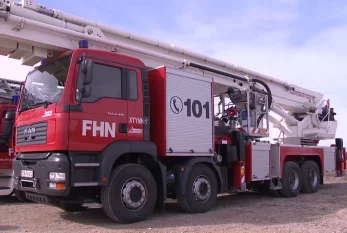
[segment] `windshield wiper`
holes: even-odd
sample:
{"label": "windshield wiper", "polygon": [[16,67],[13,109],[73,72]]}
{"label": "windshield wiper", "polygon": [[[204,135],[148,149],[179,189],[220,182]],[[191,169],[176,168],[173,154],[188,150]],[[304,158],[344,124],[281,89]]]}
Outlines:
{"label": "windshield wiper", "polygon": [[44,108],[45,108],[49,107],[47,106],[53,103],[49,101],[41,101],[43,102],[38,102],[31,105],[30,107],[44,106]]}

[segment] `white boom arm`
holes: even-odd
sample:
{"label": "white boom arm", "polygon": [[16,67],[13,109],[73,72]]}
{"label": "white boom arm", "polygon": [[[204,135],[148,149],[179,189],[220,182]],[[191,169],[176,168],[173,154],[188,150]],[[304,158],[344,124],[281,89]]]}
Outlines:
{"label": "white boom arm", "polygon": [[272,111],[283,118],[281,121],[271,116],[270,121],[283,132],[289,140],[299,140],[303,138],[334,139],[338,121],[323,121],[318,118],[318,112],[324,104],[323,94],[308,90],[236,65],[210,57],[170,44],[136,35],[63,12],[41,6],[33,1],[25,0],[18,3],[12,0],[0,0],[0,54],[15,59],[20,59],[23,65],[33,66],[43,59],[64,51],[78,47],[78,41],[84,39],[89,41],[89,47],[103,50],[114,51],[119,53],[139,57],[148,67],[156,67],[164,65],[171,67],[181,67],[189,70],[193,64],[199,64],[212,69],[246,78],[244,80],[233,82],[231,78],[224,75],[209,74],[217,85],[236,86],[240,88],[239,83],[243,84],[243,88],[249,88],[248,79],[259,79],[265,82],[271,89],[273,100]]}
{"label": "white boom arm", "polygon": [[19,81],[11,80],[3,78],[0,78],[0,99],[5,99],[8,101],[13,99],[11,98],[15,95],[19,95],[19,93],[21,82]]}

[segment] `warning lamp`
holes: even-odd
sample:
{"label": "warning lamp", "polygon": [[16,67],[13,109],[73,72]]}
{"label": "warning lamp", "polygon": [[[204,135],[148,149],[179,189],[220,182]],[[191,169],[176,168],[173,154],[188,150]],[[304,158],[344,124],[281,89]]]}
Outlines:
{"label": "warning lamp", "polygon": [[80,40],[79,43],[79,48],[88,48],[88,41],[86,40]]}
{"label": "warning lamp", "polygon": [[15,106],[18,102],[19,96],[17,95],[13,95],[12,98],[12,104],[15,104]]}
{"label": "warning lamp", "polygon": [[243,177],[245,174],[245,167],[243,166],[241,166],[240,172]]}

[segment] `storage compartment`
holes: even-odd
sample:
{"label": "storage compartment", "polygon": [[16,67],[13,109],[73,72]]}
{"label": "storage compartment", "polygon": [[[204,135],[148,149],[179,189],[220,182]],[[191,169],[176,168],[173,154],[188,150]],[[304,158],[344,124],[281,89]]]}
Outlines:
{"label": "storage compartment", "polygon": [[336,172],[336,166],[335,147],[327,147],[329,148],[324,148],[324,170],[325,174],[335,174]]}
{"label": "storage compartment", "polygon": [[272,178],[280,178],[280,145],[278,144],[272,144],[271,147],[270,155],[271,157],[271,170]]}
{"label": "storage compartment", "polygon": [[165,90],[166,88],[166,149],[167,155],[181,155],[202,156],[209,156],[213,155],[213,113],[212,109],[213,103],[212,96],[212,79],[197,75],[167,68]]}
{"label": "storage compartment", "polygon": [[252,181],[269,180],[270,178],[270,148],[271,144],[269,143],[260,143],[258,142],[257,144],[253,144],[252,147]]}

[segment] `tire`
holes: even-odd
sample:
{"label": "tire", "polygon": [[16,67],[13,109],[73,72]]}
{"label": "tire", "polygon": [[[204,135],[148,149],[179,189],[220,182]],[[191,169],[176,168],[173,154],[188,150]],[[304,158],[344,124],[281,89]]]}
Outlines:
{"label": "tire", "polygon": [[302,184],[302,177],[301,170],[298,164],[294,162],[290,161],[284,163],[283,168],[283,176],[281,181],[282,185],[282,189],[279,190],[280,195],[283,197],[287,197],[289,198],[298,196],[301,190]]}
{"label": "tire", "polygon": [[[110,177],[110,181],[108,186],[102,187],[101,192],[101,200],[105,214],[112,220],[119,223],[132,223],[142,221],[152,214],[157,200],[157,186],[154,177],[148,169],[138,164],[124,164],[114,169]],[[131,201],[140,204],[139,208],[133,205],[131,208]],[[135,188],[130,186],[135,185]],[[141,200],[135,200],[136,198]],[[141,193],[143,196],[140,197]]]}
{"label": "tire", "polygon": [[[208,211],[214,206],[216,202],[218,189],[218,184],[216,176],[214,172],[210,167],[204,164],[197,164],[193,166],[193,167],[188,176],[186,186],[186,191],[184,195],[179,193],[177,199],[181,209],[186,212],[191,213],[203,213]],[[202,191],[197,189],[197,183],[200,182],[200,187],[206,189]],[[199,193],[200,195],[200,201],[197,200]]]}
{"label": "tire", "polygon": [[318,191],[320,184],[320,171],[318,166],[316,162],[312,161],[306,161],[301,165],[302,179],[302,185],[301,192],[306,193],[314,193]]}
{"label": "tire", "polygon": [[15,195],[18,200],[22,202],[32,202],[30,201],[26,198],[25,193],[24,191],[16,190],[15,188],[14,193]]}

